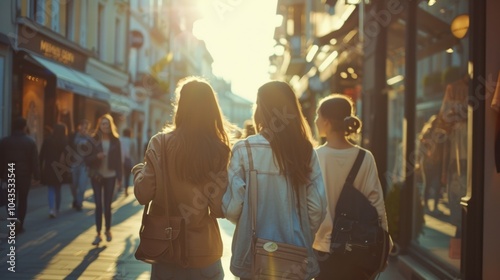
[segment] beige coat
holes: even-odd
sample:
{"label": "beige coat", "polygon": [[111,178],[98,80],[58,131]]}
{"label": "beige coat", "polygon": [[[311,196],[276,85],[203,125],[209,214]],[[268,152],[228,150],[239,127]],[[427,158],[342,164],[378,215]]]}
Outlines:
{"label": "beige coat", "polygon": [[183,216],[186,221],[188,256],[189,267],[205,267],[220,259],[222,255],[222,242],[219,227],[216,218],[223,218],[223,213],[221,207],[223,195],[227,187],[227,170],[218,174],[214,172],[211,180],[202,185],[195,185],[178,179],[175,175],[173,168],[175,162],[167,157],[168,170],[162,165],[161,152],[161,137],[170,137],[170,134],[159,133],[151,138],[146,154],[145,162],[134,166],[132,171],[134,175],[134,193],[140,204],[144,205],[152,201],[151,213],[163,213],[165,205],[158,202],[155,196],[157,190],[155,173],[157,168],[169,177],[166,183],[169,188],[169,195],[173,196],[176,205],[169,208],[170,215],[178,214]]}

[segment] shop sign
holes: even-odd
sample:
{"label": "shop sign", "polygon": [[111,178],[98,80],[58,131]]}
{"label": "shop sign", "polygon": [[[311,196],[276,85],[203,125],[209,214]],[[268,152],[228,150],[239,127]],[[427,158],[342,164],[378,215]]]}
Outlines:
{"label": "shop sign", "polygon": [[45,40],[41,40],[39,49],[43,54],[46,58],[51,58],[66,65],[70,65],[75,62],[75,54],[63,48],[57,46],[50,43]]}
{"label": "shop sign", "polygon": [[[85,70],[85,64],[86,56],[61,44],[55,40],[38,32],[33,31],[33,36],[28,40],[18,40],[18,47],[24,49],[28,50],[41,55],[52,60],[71,67],[72,68],[83,71]],[[24,28],[19,28],[20,31]],[[22,36],[19,33],[18,36]]]}

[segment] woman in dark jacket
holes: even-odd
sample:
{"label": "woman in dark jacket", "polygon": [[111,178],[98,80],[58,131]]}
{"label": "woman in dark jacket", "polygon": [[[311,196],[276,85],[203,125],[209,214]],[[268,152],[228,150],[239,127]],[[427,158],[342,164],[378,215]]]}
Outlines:
{"label": "woman in dark jacket", "polygon": [[55,218],[59,211],[61,203],[61,186],[63,183],[63,178],[68,175],[69,170],[65,163],[65,154],[64,154],[67,143],[68,144],[66,127],[63,123],[54,125],[52,134],[43,141],[40,154],[40,164],[42,172],[41,181],[42,184],[48,187],[49,214],[51,218]]}
{"label": "woman in dark jacket", "polygon": [[96,129],[93,134],[93,147],[92,152],[87,159],[87,163],[89,166],[89,175],[94,193],[94,200],[96,205],[95,216],[97,235],[92,244],[97,246],[102,240],[101,236],[103,207],[104,208],[105,228],[106,239],[109,243],[112,239],[110,230],[111,226],[111,206],[115,184],[121,185],[122,171],[121,147],[118,132],[111,115],[105,114],[98,119]]}

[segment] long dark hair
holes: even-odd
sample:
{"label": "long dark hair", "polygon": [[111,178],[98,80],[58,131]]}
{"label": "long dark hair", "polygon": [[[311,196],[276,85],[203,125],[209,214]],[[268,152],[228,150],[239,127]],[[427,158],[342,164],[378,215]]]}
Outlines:
{"label": "long dark hair", "polygon": [[298,196],[299,187],[306,185],[310,181],[309,176],[312,170],[310,166],[311,158],[313,152],[312,139],[310,129],[301,111],[300,105],[296,96],[292,89],[287,83],[278,81],[273,81],[265,84],[259,88],[254,115],[254,124],[256,131],[269,140],[274,156],[281,173],[286,175]]}
{"label": "long dark hair", "polygon": [[208,182],[211,178],[210,173],[222,171],[226,169],[228,164],[230,153],[229,139],[224,127],[224,121],[214,91],[207,81],[197,77],[189,77],[180,81],[177,87],[178,98],[174,119],[174,127],[165,127],[164,132],[171,130],[173,128],[174,132],[169,144],[168,155],[172,157],[175,164],[175,172],[179,179],[198,184]]}

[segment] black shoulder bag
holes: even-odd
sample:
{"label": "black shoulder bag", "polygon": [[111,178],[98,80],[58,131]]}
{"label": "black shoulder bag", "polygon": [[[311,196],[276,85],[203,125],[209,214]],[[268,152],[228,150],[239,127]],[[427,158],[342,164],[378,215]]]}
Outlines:
{"label": "black shoulder bag", "polygon": [[358,189],[354,188],[353,183],[356,177],[366,152],[360,148],[360,150],[354,164],[345,182],[335,210],[334,228],[332,232],[331,253],[340,257],[350,263],[354,263],[366,270],[376,272],[382,271],[388,258],[389,240],[389,235],[381,226],[381,222],[376,209],[364,195]]}

